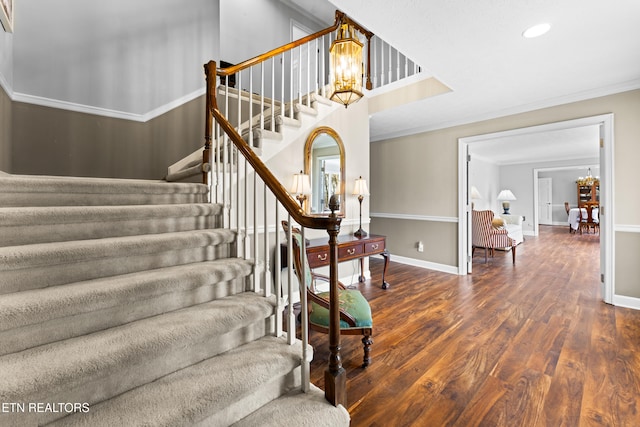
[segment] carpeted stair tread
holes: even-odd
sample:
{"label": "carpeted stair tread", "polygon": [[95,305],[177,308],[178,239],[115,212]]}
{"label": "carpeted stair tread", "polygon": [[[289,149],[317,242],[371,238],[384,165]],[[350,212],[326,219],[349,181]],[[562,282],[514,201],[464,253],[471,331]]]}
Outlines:
{"label": "carpeted stair tread", "polygon": [[95,206],[63,206],[41,207],[17,207],[1,208],[0,227],[23,225],[26,221],[30,224],[55,225],[59,224],[80,223],[100,221],[119,221],[137,218],[153,219],[160,218],[172,218],[186,216],[202,216],[220,214],[223,207],[219,204],[202,203],[198,204],[154,205]]}
{"label": "carpeted stair tread", "polygon": [[146,270],[221,258],[231,255],[230,249],[235,241],[236,232],[228,229],[211,229],[149,235],[49,243],[4,247],[0,247],[0,294],[58,285],[103,277],[113,276]]}
{"label": "carpeted stair tread", "polygon": [[292,372],[300,366],[301,344],[289,345],[281,338],[265,337],[164,377],[104,402],[91,406],[89,412],[75,414],[62,419],[51,425],[72,427],[87,426],[133,426],[137,425],[170,426],[204,425],[224,426],[244,417],[263,404],[270,394],[299,385],[299,379]]}
{"label": "carpeted stair tread", "polygon": [[191,204],[112,206],[63,206],[41,207],[18,207],[0,208],[0,246],[6,246],[63,241],[92,239],[132,235],[161,233],[208,228],[213,228],[218,224],[217,217],[222,211],[221,205],[205,203],[199,204]]}
{"label": "carpeted stair tread", "polygon": [[347,410],[341,405],[334,407],[327,402],[324,395],[324,391],[311,384],[310,389],[306,394],[297,389],[270,402],[231,426],[234,427],[334,427],[343,426],[348,427],[350,423],[350,416]]}
{"label": "carpeted stair tread", "polygon": [[157,181],[130,179],[90,178],[51,176],[11,175],[0,177],[0,206],[52,206],[75,205],[123,205],[191,203],[206,202],[208,190],[206,185],[194,183],[169,183],[165,181]]}
{"label": "carpeted stair tread", "polygon": [[0,298],[0,331],[46,322],[54,319],[88,313],[138,300],[145,301],[156,295],[188,291],[206,285],[229,281],[239,277],[245,277],[252,272],[252,262],[238,258],[227,258],[219,260],[177,266],[79,282],[70,284],[7,294]]}
{"label": "carpeted stair tread", "polygon": [[[217,348],[211,344],[221,342],[229,331],[238,330],[256,323],[262,323],[273,314],[273,300],[251,293],[243,293],[131,323],[115,328],[34,348],[0,357],[0,402],[95,402],[123,392],[190,365],[228,350],[224,345],[235,345],[222,343]],[[94,388],[98,382],[103,390],[94,390],[92,395],[87,395],[84,387],[88,384]]]}

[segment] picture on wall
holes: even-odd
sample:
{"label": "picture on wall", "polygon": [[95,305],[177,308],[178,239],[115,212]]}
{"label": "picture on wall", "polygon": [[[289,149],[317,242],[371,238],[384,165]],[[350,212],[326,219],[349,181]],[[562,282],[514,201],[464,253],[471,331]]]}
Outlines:
{"label": "picture on wall", "polygon": [[5,31],[10,33],[13,32],[13,0],[0,0],[0,9],[1,11],[0,16],[0,20]]}

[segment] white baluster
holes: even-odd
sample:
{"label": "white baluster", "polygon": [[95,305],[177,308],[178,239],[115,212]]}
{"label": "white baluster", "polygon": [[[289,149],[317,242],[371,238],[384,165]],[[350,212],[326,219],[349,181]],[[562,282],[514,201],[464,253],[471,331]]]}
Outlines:
{"label": "white baluster", "polygon": [[267,201],[268,189],[267,185],[263,181],[263,217],[264,235],[263,239],[264,245],[264,256],[263,254],[264,262],[263,280],[264,286],[264,293],[265,297],[269,297],[271,295],[270,276],[270,264],[269,233],[268,210],[268,205]]}
{"label": "white baluster", "polygon": [[[257,217],[258,212],[257,199],[257,174],[254,169],[253,174],[254,179],[253,180],[253,257],[256,267],[260,266],[259,265],[259,257]],[[254,292],[258,293],[260,289],[259,278],[259,273],[258,269],[259,268],[254,268]]]}
{"label": "white baluster", "polygon": [[387,82],[388,84],[392,82],[393,81],[392,76],[392,71],[393,67],[392,60],[392,47],[389,43],[388,45],[389,50],[388,53],[389,60],[388,71],[389,75],[388,76],[388,80]]}
{"label": "white baluster", "polygon": [[275,249],[274,258],[275,256],[274,263],[275,268],[274,277],[274,291],[276,294],[276,319],[275,336],[278,337],[282,336],[283,332],[283,312],[284,308],[283,303],[282,281],[281,272],[282,268],[281,249],[281,242],[279,228],[280,224],[279,215],[279,209],[280,205],[276,199],[275,202],[275,240],[274,245]]}
{"label": "white baluster", "polygon": [[284,123],[285,111],[285,57],[284,51],[281,55],[281,95],[280,116],[281,116],[283,120],[282,120]]}
{"label": "white baluster", "polygon": [[271,57],[271,93],[270,97],[271,113],[271,124],[270,129],[274,132],[276,131],[275,124],[275,102],[276,98],[275,91],[275,57]]}
{"label": "white baluster", "polygon": [[264,61],[260,63],[260,117],[259,115],[260,124],[259,129],[262,130],[264,129],[264,82],[265,78],[264,71]]}

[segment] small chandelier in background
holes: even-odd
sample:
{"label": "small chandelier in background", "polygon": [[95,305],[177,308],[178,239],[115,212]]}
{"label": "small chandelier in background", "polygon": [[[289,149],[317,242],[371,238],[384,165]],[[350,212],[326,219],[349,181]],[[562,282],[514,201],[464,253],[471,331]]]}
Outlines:
{"label": "small chandelier in background", "polygon": [[337,36],[330,48],[330,73],[331,94],[330,99],[346,106],[357,101],[363,96],[362,91],[363,69],[362,51],[363,45],[356,36],[354,27],[348,20],[342,21],[337,31]]}
{"label": "small chandelier in background", "polygon": [[590,167],[589,169],[588,167],[587,176],[585,177],[579,177],[576,182],[580,185],[585,185],[590,186],[594,184],[594,183],[599,185],[599,176],[592,176]]}

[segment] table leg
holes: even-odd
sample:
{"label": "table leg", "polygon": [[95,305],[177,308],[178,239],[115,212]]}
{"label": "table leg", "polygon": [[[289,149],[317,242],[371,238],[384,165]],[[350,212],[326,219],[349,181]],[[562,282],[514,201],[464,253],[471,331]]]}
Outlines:
{"label": "table leg", "polygon": [[386,289],[390,286],[388,282],[385,281],[385,277],[390,258],[390,253],[386,249],[380,254],[384,257],[385,261],[384,268],[383,267],[382,282],[383,282],[381,287],[382,289]]}
{"label": "table leg", "polygon": [[363,283],[367,280],[365,280],[364,271],[364,257],[361,257],[360,260],[360,274],[358,278],[359,283]]}

